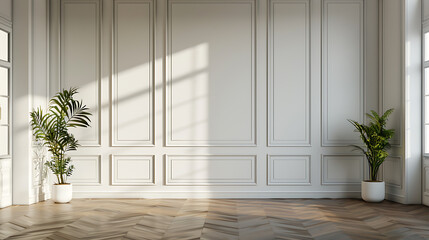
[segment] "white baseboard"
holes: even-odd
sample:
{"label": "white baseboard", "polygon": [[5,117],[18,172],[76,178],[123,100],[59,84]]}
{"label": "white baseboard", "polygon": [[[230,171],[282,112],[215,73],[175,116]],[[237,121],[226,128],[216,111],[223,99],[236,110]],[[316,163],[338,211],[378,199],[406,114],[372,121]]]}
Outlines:
{"label": "white baseboard", "polygon": [[317,198],[361,198],[360,192],[351,191],[347,192],[326,191],[322,192],[278,192],[274,191],[258,192],[176,192],[164,192],[130,192],[132,191],[103,192],[75,191],[77,192],[73,192],[73,198],[150,198],[148,199],[155,198]]}
{"label": "white baseboard", "polygon": [[385,194],[385,199],[396,202],[404,204],[413,204],[411,203],[407,203],[405,197],[401,195],[392,194],[388,193]]}

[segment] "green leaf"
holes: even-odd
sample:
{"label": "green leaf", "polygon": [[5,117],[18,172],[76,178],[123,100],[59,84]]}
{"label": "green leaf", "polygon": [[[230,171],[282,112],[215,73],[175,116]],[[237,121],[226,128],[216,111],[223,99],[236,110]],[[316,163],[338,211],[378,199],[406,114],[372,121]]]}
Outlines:
{"label": "green leaf", "polygon": [[371,111],[365,115],[370,119],[369,124],[365,125],[353,120],[347,120],[356,128],[355,132],[359,132],[361,140],[365,147],[354,145],[352,146],[356,149],[360,150],[367,158],[370,170],[370,176],[371,180],[377,180],[377,176],[378,170],[380,166],[384,161],[388,155],[387,149],[389,149],[391,145],[390,146],[389,140],[393,137],[395,132],[394,129],[386,129],[385,127],[387,123],[388,118],[395,109],[390,109],[380,116],[377,112]]}
{"label": "green leaf", "polygon": [[78,149],[79,143],[69,131],[70,128],[81,127],[85,128],[90,126],[90,118],[91,114],[86,106],[80,101],[73,99],[74,95],[78,93],[77,88],[71,88],[67,90],[64,89],[53,97],[49,102],[48,110],[45,114],[40,107],[30,113],[30,124],[33,130],[33,134],[37,140],[41,140],[42,144],[47,147],[49,152],[52,154],[52,158],[46,162],[46,166],[57,176],[58,183],[65,183],[67,177],[71,175],[74,168],[70,163],[71,159],[66,156],[67,152]]}

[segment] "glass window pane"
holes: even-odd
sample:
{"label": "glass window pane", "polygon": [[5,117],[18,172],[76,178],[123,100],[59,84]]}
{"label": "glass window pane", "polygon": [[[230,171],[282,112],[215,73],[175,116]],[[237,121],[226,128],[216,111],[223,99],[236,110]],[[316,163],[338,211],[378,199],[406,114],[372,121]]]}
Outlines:
{"label": "glass window pane", "polygon": [[[427,123],[425,124],[429,123],[429,96],[425,96],[424,99],[425,103],[424,101],[424,123]],[[428,140],[429,142],[429,139]]]}
{"label": "glass window pane", "polygon": [[425,142],[424,153],[427,154],[429,153],[429,125],[425,125],[425,140],[424,140]]}
{"label": "glass window pane", "polygon": [[8,68],[0,67],[0,95],[2,95],[7,96],[8,94],[8,75],[9,70]]}
{"label": "glass window pane", "polygon": [[425,68],[424,72],[425,86],[425,94],[428,95],[429,95],[429,68]]}
{"label": "glass window pane", "polygon": [[2,97],[0,97],[0,124],[7,124],[9,123],[8,118],[9,118],[8,113],[8,109],[9,107],[8,102],[8,98]]}
{"label": "glass window pane", "polygon": [[9,155],[9,134],[8,127],[6,126],[0,126],[0,156],[5,155]]}
{"label": "glass window pane", "polygon": [[2,30],[0,30],[0,60],[7,61],[9,61],[9,34],[6,32]]}

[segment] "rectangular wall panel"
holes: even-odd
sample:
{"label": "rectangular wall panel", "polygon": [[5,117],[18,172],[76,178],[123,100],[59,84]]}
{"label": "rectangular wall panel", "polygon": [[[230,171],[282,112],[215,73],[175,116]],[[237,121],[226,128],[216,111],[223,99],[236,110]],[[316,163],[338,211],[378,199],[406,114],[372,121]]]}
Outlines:
{"label": "rectangular wall panel", "polygon": [[422,0],[422,21],[426,21],[429,20],[429,0]]}
{"label": "rectangular wall panel", "polygon": [[8,21],[12,22],[12,0],[3,0],[1,1],[0,2],[0,18],[2,18]]}
{"label": "rectangular wall panel", "polygon": [[323,5],[322,50],[322,111],[323,118],[322,141],[323,146],[342,146],[354,143],[359,143],[359,137],[354,131],[353,127],[346,119],[351,119],[362,122],[364,114],[364,98],[363,85],[364,81],[363,66],[363,0],[347,0],[343,1],[331,0],[325,0]]}
{"label": "rectangular wall panel", "polygon": [[112,88],[113,92],[113,113],[112,120],[113,146],[136,146],[153,145],[153,80],[154,76],[153,71],[153,1],[120,1],[116,0],[115,5],[114,28],[114,64],[113,68],[114,72]]}
{"label": "rectangular wall panel", "polygon": [[269,145],[273,146],[310,145],[310,85],[309,81],[310,73],[309,59],[310,53],[310,48],[309,44],[310,36],[310,17],[309,12],[310,4],[309,0],[302,1],[290,0],[270,0],[269,57],[269,100],[268,104],[269,114]]}
{"label": "rectangular wall panel", "polygon": [[0,66],[0,95],[3,96],[8,96],[9,94],[9,68],[3,67]]}
{"label": "rectangular wall panel", "polygon": [[255,166],[256,158],[255,156],[202,156],[166,155],[166,184],[169,185],[252,185],[256,184],[256,170]]}
{"label": "rectangular wall panel", "polygon": [[310,175],[310,156],[303,156],[273,155],[269,155],[268,158],[268,185],[311,185]]}
{"label": "rectangular wall panel", "polygon": [[10,155],[9,152],[10,141],[9,134],[9,127],[7,126],[0,126],[0,156],[5,156]]}
{"label": "rectangular wall panel", "polygon": [[[199,0],[50,0],[49,53],[51,83],[48,91],[53,94],[59,87],[80,86],[79,96],[93,111],[92,128],[74,132],[83,146],[73,155],[76,168],[71,180],[75,184],[74,197],[168,197],[233,197],[359,197],[360,181],[367,175],[364,158],[346,146],[361,142],[347,118],[364,121],[364,113],[374,107],[381,107],[381,85],[375,80],[379,74],[379,33],[378,28],[379,0]],[[397,182],[392,173],[388,184]],[[401,190],[389,185],[388,189]],[[32,86],[42,91],[41,86]]]}
{"label": "rectangular wall panel", "polygon": [[168,4],[167,49],[167,58],[166,125],[166,144],[170,146],[228,146],[255,145],[255,21],[255,1],[246,0],[222,1],[170,0]]}
{"label": "rectangular wall panel", "polygon": [[400,157],[390,156],[384,161],[383,166],[383,179],[386,183],[386,185],[402,188],[403,171],[402,162],[402,158]]}
{"label": "rectangular wall panel", "polygon": [[405,45],[403,35],[402,16],[403,10],[402,8],[403,0],[391,0],[383,4],[383,25],[382,29],[383,33],[382,51],[383,55],[382,70],[382,94],[381,98],[382,102],[382,110],[384,111],[391,108],[395,109],[389,118],[387,126],[389,128],[393,128],[396,130],[395,135],[392,140],[392,144],[397,145],[401,145],[402,133],[402,126],[404,112],[403,107],[404,95],[403,90],[405,86],[403,83],[404,75],[404,65],[403,54]]}
{"label": "rectangular wall panel", "polygon": [[6,207],[12,205],[12,160],[10,159],[0,159],[0,208]]}
{"label": "rectangular wall panel", "polygon": [[97,185],[101,184],[101,156],[87,155],[89,156],[71,156],[72,163],[75,167],[72,175],[69,179],[73,185]]}
{"label": "rectangular wall panel", "polygon": [[116,155],[112,155],[112,179],[111,181],[112,185],[154,185],[154,156],[136,156]]}
{"label": "rectangular wall panel", "polygon": [[8,125],[9,123],[9,99],[8,97],[4,97],[0,96],[0,125]]}
{"label": "rectangular wall panel", "polygon": [[322,184],[360,184],[363,179],[363,162],[364,158],[363,156],[345,155],[322,155]]}
{"label": "rectangular wall panel", "polygon": [[75,99],[82,99],[84,104],[89,108],[93,115],[91,118],[91,127],[88,129],[76,128],[71,130],[77,138],[82,146],[96,146],[100,144],[100,49],[100,31],[99,20],[100,4],[98,0],[63,0],[61,6],[61,88],[79,87],[79,93]]}

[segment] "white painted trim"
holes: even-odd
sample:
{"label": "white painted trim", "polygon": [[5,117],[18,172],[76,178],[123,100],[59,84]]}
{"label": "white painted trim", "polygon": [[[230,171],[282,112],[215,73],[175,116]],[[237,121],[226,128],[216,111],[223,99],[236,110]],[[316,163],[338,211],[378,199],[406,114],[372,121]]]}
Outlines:
{"label": "white painted trim", "polygon": [[205,192],[201,191],[195,192],[165,191],[154,192],[154,191],[143,192],[123,191],[76,191],[72,193],[74,198],[165,198],[169,199],[174,198],[234,198],[232,199],[241,198],[316,198],[355,198],[360,199],[361,194],[360,191],[312,191],[300,192],[296,191],[292,192],[282,191],[245,192],[247,191],[240,192],[234,191]]}
{"label": "white painted trim", "polygon": [[[384,161],[382,171],[383,169],[382,176],[383,174],[383,179],[386,183],[386,186],[391,187],[402,189],[404,184],[404,178],[402,174],[404,171],[404,167],[403,158],[400,156],[388,156]],[[386,175],[386,168],[384,165],[384,163],[388,162],[389,161],[393,161],[388,159],[399,159],[399,160],[401,167],[401,184],[399,185],[392,183],[387,182],[385,179]]]}
{"label": "white painted trim", "polygon": [[[243,146],[256,146],[257,139],[256,135],[257,131],[256,117],[257,119],[256,98],[257,94],[256,83],[257,82],[256,77],[257,62],[256,57],[256,32],[257,28],[256,23],[256,12],[257,7],[256,0],[174,0],[167,0],[167,11],[165,31],[165,99],[164,97],[165,105],[164,117],[165,119],[165,131],[164,135],[165,139],[165,146],[180,146],[184,147],[201,146],[234,146],[238,147]],[[172,139],[172,87],[172,36],[172,4],[188,4],[190,3],[195,4],[232,4],[236,3],[241,4],[251,4],[251,21],[250,23],[252,32],[251,37],[252,44],[251,48],[252,52],[252,65],[251,74],[252,78],[251,89],[252,98],[251,105],[252,112],[251,127],[251,139],[247,140],[215,140],[202,141],[194,140],[186,140],[184,141]]]}
{"label": "white painted trim", "polygon": [[423,199],[425,196],[429,197],[429,186],[425,184],[427,181],[428,180],[427,177],[429,174],[429,166],[424,166],[423,169],[422,183]]}
{"label": "white painted trim", "polygon": [[95,37],[95,53],[97,62],[97,66],[96,77],[97,81],[96,88],[94,94],[96,97],[97,106],[97,110],[96,114],[92,114],[97,116],[96,122],[95,121],[91,124],[91,128],[94,128],[94,123],[96,123],[96,139],[94,141],[88,140],[80,140],[79,143],[84,147],[101,147],[101,53],[101,26],[100,22],[101,10],[101,4],[99,0],[62,0],[60,8],[60,49],[60,59],[59,68],[60,76],[60,84],[59,82],[60,89],[64,88],[67,83],[65,83],[64,68],[64,51],[65,46],[64,41],[64,35],[65,23],[64,14],[65,8],[67,4],[88,4],[95,5],[95,12],[94,16],[96,24],[97,29],[94,33]]}
{"label": "white painted trim", "polygon": [[[386,50],[384,44],[385,39],[387,41],[384,37],[385,31],[384,32],[386,21],[384,21],[385,11],[385,6],[384,2],[389,0],[380,0],[380,11],[381,19],[379,23],[380,30],[381,34],[380,39],[380,43],[380,68],[379,70],[380,74],[380,93],[379,97],[380,101],[380,112],[383,112],[387,110],[385,96],[386,95],[385,90],[386,83],[385,78],[386,67],[384,61],[384,52],[388,52],[390,50]],[[401,109],[401,116],[399,120],[399,124],[400,128],[395,133],[394,139],[391,140],[392,147],[396,147],[400,148],[403,146],[403,142],[404,130],[403,131],[404,115],[405,111],[403,109],[405,104],[402,102]],[[400,27],[401,43],[401,64],[400,69],[401,73],[401,77],[404,77],[404,50],[405,41],[404,32],[404,26],[403,23]],[[397,16],[401,18],[401,22],[404,23],[403,6],[401,6],[401,13]],[[402,91],[400,97],[403,102],[403,97],[404,91]],[[401,89],[404,89],[404,85],[402,82]],[[407,0],[401,0],[401,2],[405,2]],[[399,111],[396,108],[395,111]]]}
{"label": "white painted trim", "polygon": [[400,195],[389,193],[386,192],[385,197],[386,200],[388,200],[404,204],[410,204],[406,202],[406,200],[405,196],[401,195]]}
{"label": "white painted trim", "polygon": [[[96,166],[95,172],[96,178],[92,179],[73,179],[73,175],[67,179],[74,185],[77,186],[83,186],[81,185],[88,186],[94,186],[101,185],[101,178],[102,170],[101,172],[102,166],[101,155],[69,155],[70,158],[71,156],[71,164],[78,159],[83,160],[91,161],[95,162]],[[74,168],[74,172],[79,170],[75,169]],[[86,171],[88,169],[86,169],[82,171]]]}
{"label": "white painted trim", "polygon": [[2,17],[1,15],[0,18],[0,24],[6,25],[7,26],[11,28],[12,28],[12,22],[8,20],[7,19]]}
{"label": "white painted trim", "polygon": [[[321,159],[321,185],[360,185],[364,177],[364,156],[360,155],[354,155],[348,154],[350,155],[344,154],[322,154]],[[351,157],[360,157],[361,159],[360,169],[361,173],[361,179],[358,180],[354,182],[350,182],[330,181],[328,180],[329,174],[327,167],[326,157],[342,157],[346,158]],[[345,158],[344,161],[348,161]]]}
{"label": "white painted trim", "polygon": [[[310,186],[312,185],[311,180],[311,155],[268,155],[267,158],[267,185],[277,185],[298,186]],[[299,158],[297,159],[303,160],[305,161],[306,169],[306,179],[303,180],[305,181],[295,181],[297,180],[291,181],[283,180],[274,178],[274,165],[275,167],[273,156],[274,158],[279,157],[284,157],[284,159],[291,159],[293,160]]]}
{"label": "white painted trim", "polygon": [[[113,35],[112,43],[113,45],[113,59],[111,69],[112,69],[111,86],[111,97],[112,101],[111,110],[111,128],[110,130],[112,135],[111,142],[112,146],[130,147],[153,146],[155,141],[154,139],[155,119],[154,113],[155,103],[154,99],[155,67],[154,69],[155,57],[154,50],[155,36],[154,32],[155,26],[155,9],[153,0],[114,0],[113,19],[112,29]],[[150,23],[149,38],[150,42],[149,46],[150,58],[150,62],[149,93],[150,104],[149,119],[149,139],[140,141],[130,140],[118,140],[118,128],[116,121],[118,117],[116,109],[119,101],[117,96],[118,74],[117,66],[118,64],[117,54],[118,48],[118,38],[117,34],[118,30],[118,18],[117,7],[121,4],[128,4],[127,3],[149,4],[150,17],[149,15]]]}
{"label": "white painted trim", "polygon": [[421,204],[422,200],[422,191],[421,187],[422,183],[422,148],[421,144],[422,134],[421,124],[422,120],[422,113],[421,109],[422,103],[422,77],[421,72],[422,64],[421,60],[422,50],[421,9],[421,0],[406,0],[404,8],[405,20],[404,35],[405,39],[404,50],[405,52],[403,65],[404,67],[404,82],[405,98],[403,101],[405,106],[404,111],[404,129],[405,153],[404,168],[405,174],[403,182],[406,191],[407,203]]}
{"label": "white painted trim", "polygon": [[[155,185],[155,166],[154,162],[155,156],[153,155],[111,155],[111,185],[128,186],[146,186]],[[135,179],[121,180],[117,178],[118,172],[117,173],[118,165],[118,161],[122,158],[124,158],[128,160],[133,159],[133,160],[142,161],[148,161],[149,163],[149,178],[147,179]]]}
{"label": "white painted trim", "polygon": [[[2,98],[8,100],[7,108],[8,112],[7,113],[8,118],[7,120],[7,124],[0,124],[0,127],[7,127],[9,136],[8,141],[8,147],[6,155],[0,155],[0,159],[8,158],[12,158],[13,136],[12,132],[13,128],[13,120],[12,122],[13,114],[12,110],[13,108],[13,66],[13,50],[12,52],[13,44],[13,34],[12,23],[8,24],[4,24],[0,20],[0,29],[8,34],[9,46],[9,57],[8,61],[0,60],[0,67],[7,69],[9,74],[8,77],[8,95],[4,96],[0,96]],[[0,110],[1,112],[5,110]]]}
{"label": "white painted trim", "polygon": [[[311,147],[311,93],[310,95],[311,87],[311,65],[310,61],[311,51],[310,41],[311,35],[311,28],[310,24],[311,20],[310,11],[311,5],[310,0],[299,1],[295,0],[269,0],[268,19],[268,37],[267,41],[268,47],[268,66],[267,70],[268,74],[268,99],[267,103],[268,123],[268,146],[300,146]],[[305,5],[306,11],[306,51],[305,55],[306,73],[305,85],[306,103],[305,102],[306,110],[306,115],[305,119],[306,123],[305,136],[305,140],[278,140],[274,139],[274,131],[275,133],[274,124],[274,28],[274,9],[276,4],[291,4],[289,3],[297,4],[301,4]]]}
{"label": "white painted trim", "polygon": [[[165,155],[165,180],[166,185],[189,186],[197,186],[220,185],[232,185],[236,186],[245,185],[256,185],[256,181],[257,169],[256,165],[257,163],[257,155]],[[216,160],[227,161],[233,159],[237,160],[250,161],[250,179],[208,179],[210,178],[197,180],[189,179],[173,179],[173,163],[174,159],[179,160],[185,160],[187,159],[212,161]]]}
{"label": "white painted trim", "polygon": [[327,23],[328,25],[327,16],[328,18],[327,9],[328,5],[333,3],[338,4],[359,4],[360,14],[360,52],[359,61],[360,65],[359,67],[360,71],[359,96],[360,96],[359,103],[359,117],[358,122],[363,122],[365,114],[364,112],[365,108],[365,74],[364,70],[365,48],[365,38],[364,14],[365,10],[364,5],[364,0],[349,0],[345,1],[333,0],[323,0],[322,13],[322,69],[322,82],[321,86],[322,92],[322,128],[321,132],[322,136],[322,146],[327,146],[331,147],[336,146],[347,146],[351,144],[360,144],[360,140],[359,140],[329,139],[328,118],[328,85],[328,53],[329,55],[327,44],[328,34],[327,30],[328,28]]}

